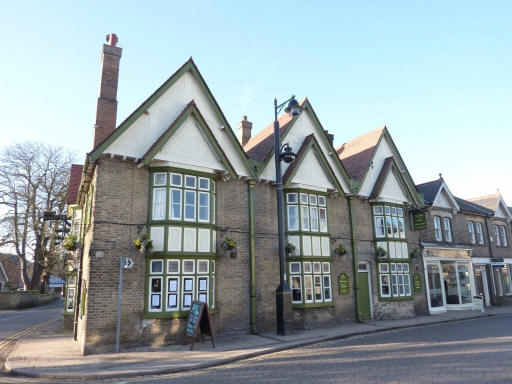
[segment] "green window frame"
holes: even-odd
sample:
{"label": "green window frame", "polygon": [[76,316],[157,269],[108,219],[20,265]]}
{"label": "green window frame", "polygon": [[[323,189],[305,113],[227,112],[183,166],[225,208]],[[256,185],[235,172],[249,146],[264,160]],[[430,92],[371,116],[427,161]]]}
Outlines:
{"label": "green window frame", "polygon": [[412,299],[413,295],[411,283],[411,267],[409,262],[405,262],[379,262],[377,266],[379,290],[379,298],[382,300],[407,300]]}
{"label": "green window frame", "polygon": [[405,222],[405,209],[403,205],[385,203],[375,203],[371,205],[374,239],[377,247],[383,248],[386,252],[384,259],[395,259],[400,260],[409,259],[409,255]]}
{"label": "green window frame", "polygon": [[[207,302],[211,310],[215,310],[215,258],[216,250],[215,201],[216,175],[174,168],[152,168],[150,175],[150,191],[148,231],[155,247],[147,259],[146,274],[145,317],[187,317],[192,301],[198,300]],[[155,200],[155,193],[160,196]]]}

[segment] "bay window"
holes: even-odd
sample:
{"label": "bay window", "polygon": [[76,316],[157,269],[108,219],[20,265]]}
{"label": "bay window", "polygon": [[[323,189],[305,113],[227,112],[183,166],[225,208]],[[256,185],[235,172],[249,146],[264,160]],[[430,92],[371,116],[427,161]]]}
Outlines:
{"label": "bay window", "polygon": [[148,232],[153,243],[153,249],[147,260],[148,276],[146,313],[151,317],[156,315],[166,317],[185,316],[194,300],[207,302],[212,310],[215,306],[215,262],[214,257],[216,250],[215,207],[215,182],[212,175],[203,174],[193,175],[173,169],[151,172],[151,205]]}

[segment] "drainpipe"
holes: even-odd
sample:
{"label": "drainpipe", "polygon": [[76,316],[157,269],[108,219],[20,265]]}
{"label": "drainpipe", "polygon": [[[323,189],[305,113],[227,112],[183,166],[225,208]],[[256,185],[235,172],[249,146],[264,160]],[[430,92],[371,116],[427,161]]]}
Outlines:
{"label": "drainpipe", "polygon": [[356,321],[361,323],[362,321],[360,317],[359,311],[358,300],[358,283],[357,285],[358,275],[357,269],[358,263],[356,245],[355,228],[354,219],[353,221],[352,204],[353,196],[348,196],[348,206],[350,226],[351,238],[351,244],[353,264],[354,284],[354,293],[355,307]]}
{"label": "drainpipe", "polygon": [[494,277],[494,273],[492,265],[492,260],[493,256],[492,247],[490,239],[490,234],[487,216],[484,220],[486,232],[487,232],[487,241],[489,252],[490,261],[488,274],[489,274],[491,278],[490,280],[492,283],[492,288],[490,292],[492,298],[491,300],[492,304],[496,305],[496,300],[497,294],[496,283]]}
{"label": "drainpipe", "polygon": [[249,188],[249,235],[250,247],[249,251],[250,257],[250,327],[251,333],[258,334],[256,323],[256,282],[255,237],[255,217],[254,206],[255,208],[254,198],[255,180],[250,180],[248,184]]}

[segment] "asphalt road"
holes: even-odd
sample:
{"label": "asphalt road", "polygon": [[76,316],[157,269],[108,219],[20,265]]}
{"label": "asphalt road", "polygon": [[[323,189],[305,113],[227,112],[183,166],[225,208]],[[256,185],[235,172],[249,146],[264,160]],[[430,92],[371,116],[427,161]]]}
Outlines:
{"label": "asphalt road", "polygon": [[60,299],[43,306],[35,307],[26,309],[14,310],[0,310],[0,343],[24,330],[53,319],[59,318],[62,315],[63,305]]}
{"label": "asphalt road", "polygon": [[373,383],[441,383],[445,384],[464,383],[488,384],[493,383],[512,383],[512,316],[509,315],[394,331],[324,343],[265,356],[222,367],[194,372],[131,380],[118,380],[117,383],[185,383],[189,384],[208,383],[236,384],[265,383],[287,384],[310,383],[318,384],[327,383],[348,383],[352,384]]}

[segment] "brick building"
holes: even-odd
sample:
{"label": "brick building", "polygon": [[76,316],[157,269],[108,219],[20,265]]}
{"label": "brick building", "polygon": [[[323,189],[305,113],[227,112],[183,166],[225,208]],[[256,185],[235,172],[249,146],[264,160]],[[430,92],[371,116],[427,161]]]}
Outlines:
{"label": "brick building", "polygon": [[[117,81],[122,50],[116,46],[117,38],[110,34],[102,50],[102,69],[94,132],[94,145],[83,166],[72,169],[68,213],[72,220],[72,231],[82,243],[76,252],[76,261],[68,276],[65,313],[74,320],[75,337],[83,353],[94,353],[111,349],[115,341],[120,259],[125,256],[134,260],[134,267],[124,273],[122,297],[121,342],[123,346],[158,345],[181,342],[191,302],[197,300],[208,303],[216,334],[242,334],[273,331],[276,325],[275,289],[279,283],[279,269],[273,134],[272,123],[252,136],[252,125],[244,115],[235,134],[193,60],[189,59],[126,119],[116,127]],[[388,319],[408,317],[428,312],[424,265],[421,256],[420,231],[415,227],[414,216],[425,210],[424,203],[386,127],[377,129],[335,148],[332,136],[322,126],[309,99],[302,99],[298,116],[279,115],[281,140],[297,152],[295,162],[283,164],[287,279],[292,291],[293,328],[302,329],[370,319]],[[149,234],[154,248],[149,252],[139,252],[132,242]]]}

